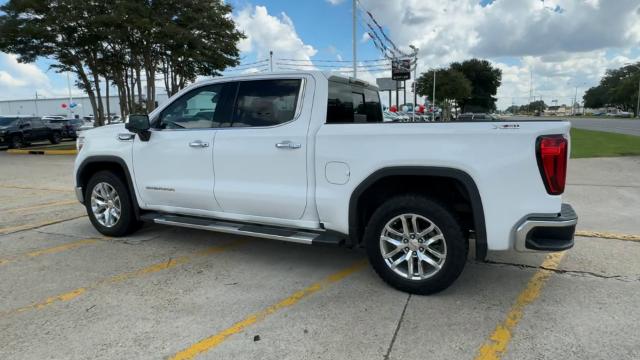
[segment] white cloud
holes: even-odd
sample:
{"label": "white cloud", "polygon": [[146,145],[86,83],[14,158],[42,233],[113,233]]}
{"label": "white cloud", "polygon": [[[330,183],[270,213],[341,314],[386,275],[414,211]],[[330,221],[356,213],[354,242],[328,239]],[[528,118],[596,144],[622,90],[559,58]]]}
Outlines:
{"label": "white cloud", "polygon": [[253,7],[247,7],[236,14],[233,18],[240,30],[244,32],[247,37],[239,43],[239,48],[243,53],[253,52],[259,60],[265,59],[269,57],[269,51],[274,51],[274,59],[283,58],[289,58],[305,60],[307,64],[311,64],[310,58],[316,54],[317,50],[312,46],[304,43],[297,33],[292,20],[283,12],[277,17],[269,14],[267,8],[263,6],[257,6]]}
{"label": "white cloud", "polygon": [[[503,84],[499,90],[499,107],[507,107],[511,102],[524,103],[529,100],[530,71],[533,71],[534,95],[542,96],[545,101],[554,97],[562,97],[559,102],[567,102],[575,96],[575,84],[579,85],[578,100],[586,88],[595,85],[607,68],[614,68],[635,59],[629,59],[632,48],[639,49],[640,35],[640,2],[636,0],[603,1],[599,0],[568,1],[556,0],[521,0],[517,1],[497,0],[483,8],[477,0],[450,0],[434,1],[412,0],[360,0],[363,7],[371,11],[397,45],[407,52],[409,43],[420,48],[419,71],[425,71],[429,68],[445,66],[454,61],[459,61],[474,57],[486,58],[503,70]],[[606,53],[620,54],[613,58]]]}
{"label": "white cloud", "polygon": [[[35,64],[31,63],[19,63],[17,55],[0,52],[0,89],[5,90],[0,93],[0,100],[15,99],[26,99],[35,97],[36,91],[40,97],[48,97],[65,96],[69,93],[66,88],[57,88],[53,85],[49,76],[39,67]],[[74,89],[74,95],[80,94],[80,91]]]}
{"label": "white cloud", "polygon": [[337,5],[343,2],[345,0],[325,0],[332,5]]}

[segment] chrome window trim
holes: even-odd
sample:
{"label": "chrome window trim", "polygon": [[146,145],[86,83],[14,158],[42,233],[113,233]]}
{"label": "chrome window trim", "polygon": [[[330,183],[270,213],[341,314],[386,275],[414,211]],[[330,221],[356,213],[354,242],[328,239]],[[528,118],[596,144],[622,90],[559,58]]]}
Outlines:
{"label": "chrome window trim", "polygon": [[190,129],[161,129],[154,127],[152,127],[148,130],[161,132],[170,131],[192,131],[215,130],[246,129],[269,129],[278,127],[292,123],[299,119],[301,115],[305,97],[306,95],[307,79],[305,76],[295,75],[287,76],[259,79],[251,79],[253,78],[224,81],[203,84],[192,89],[191,89],[159,109],[158,114],[151,122],[160,121],[159,118],[164,110],[172,104],[178,99],[191,92],[206,86],[230,83],[233,82],[237,83],[249,81],[274,80],[301,80],[301,82],[296,105],[296,111],[293,118],[291,120],[276,125],[268,126],[259,126],[237,127],[228,126],[224,127],[196,128]]}

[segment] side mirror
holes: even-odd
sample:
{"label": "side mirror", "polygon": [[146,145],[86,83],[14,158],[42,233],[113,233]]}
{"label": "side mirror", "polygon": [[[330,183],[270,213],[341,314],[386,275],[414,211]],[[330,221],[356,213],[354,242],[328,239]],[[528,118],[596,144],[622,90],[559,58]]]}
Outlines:
{"label": "side mirror", "polygon": [[150,137],[150,123],[148,115],[144,114],[132,114],[128,116],[128,119],[124,127],[131,132],[138,134],[142,141],[148,141]]}

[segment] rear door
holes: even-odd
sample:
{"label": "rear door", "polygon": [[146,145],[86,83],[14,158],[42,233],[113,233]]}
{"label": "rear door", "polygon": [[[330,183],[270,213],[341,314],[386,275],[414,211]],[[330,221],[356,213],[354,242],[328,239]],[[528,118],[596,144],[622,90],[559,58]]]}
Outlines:
{"label": "rear door", "polygon": [[19,130],[20,128],[24,140],[27,141],[31,141],[36,139],[31,119],[29,118],[24,118],[20,120],[19,126]]}
{"label": "rear door", "polygon": [[33,140],[44,140],[49,138],[50,132],[49,130],[41,119],[37,118],[32,118],[30,119],[32,131],[32,136]]}
{"label": "rear door", "polygon": [[307,191],[307,134],[311,115],[314,86],[312,77],[299,76],[287,78],[240,81],[234,109],[233,122],[218,132],[214,142],[215,196],[224,212],[283,219],[300,219],[306,207]]}

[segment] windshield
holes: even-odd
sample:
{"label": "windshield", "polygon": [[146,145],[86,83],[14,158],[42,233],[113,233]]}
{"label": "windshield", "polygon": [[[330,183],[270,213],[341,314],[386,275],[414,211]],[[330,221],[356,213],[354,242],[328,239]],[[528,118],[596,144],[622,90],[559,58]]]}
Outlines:
{"label": "windshield", "polygon": [[0,126],[8,126],[12,124],[19,119],[15,118],[4,118],[0,117]]}

